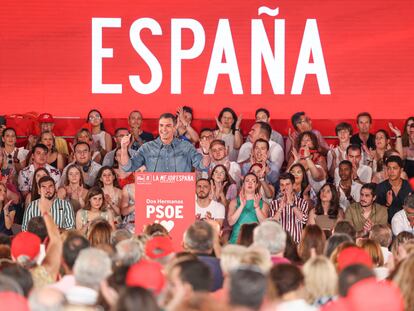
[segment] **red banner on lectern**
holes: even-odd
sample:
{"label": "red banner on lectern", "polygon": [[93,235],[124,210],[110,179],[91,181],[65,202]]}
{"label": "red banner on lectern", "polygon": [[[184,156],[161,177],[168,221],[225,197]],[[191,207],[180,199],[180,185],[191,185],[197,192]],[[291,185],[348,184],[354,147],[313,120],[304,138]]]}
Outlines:
{"label": "red banner on lectern", "polygon": [[136,229],[136,233],[140,233],[145,225],[153,223],[159,223],[167,229],[174,242],[175,249],[181,249],[181,244],[185,230],[195,221],[195,186],[196,180],[195,173],[136,173],[135,178],[135,213],[136,217],[135,221]]}
{"label": "red banner on lectern", "polygon": [[136,1],[126,0],[16,1],[5,0],[0,7],[0,93],[1,113],[49,112],[57,116],[74,116],[85,117],[90,108],[100,109],[104,117],[126,117],[131,110],[140,109],[146,118],[156,118],[163,112],[174,112],[181,104],[194,107],[195,117],[214,119],[223,106],[229,106],[246,118],[253,118],[255,109],[262,106],[269,109],[274,119],[287,119],[296,111],[307,111],[314,119],[353,118],[361,111],[370,111],[375,119],[404,119],[411,114],[414,100],[414,63],[412,59],[414,48],[414,6],[411,0],[390,1],[386,0],[353,1],[333,0],[251,0],[247,1],[233,0],[144,0]]}

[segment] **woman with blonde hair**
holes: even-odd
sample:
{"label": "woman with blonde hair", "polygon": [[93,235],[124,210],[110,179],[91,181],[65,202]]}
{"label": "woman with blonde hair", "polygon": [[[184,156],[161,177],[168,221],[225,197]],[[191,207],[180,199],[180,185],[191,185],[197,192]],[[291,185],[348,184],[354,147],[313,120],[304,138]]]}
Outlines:
{"label": "woman with blonde hair", "polygon": [[334,265],[329,259],[323,256],[317,256],[309,259],[305,264],[302,271],[303,271],[305,279],[305,285],[306,299],[308,303],[313,305],[316,307],[320,307],[333,299],[337,294],[338,276]]}
{"label": "woman with blonde hair", "polygon": [[388,269],[384,266],[384,257],[379,243],[371,239],[359,239],[356,244],[368,253],[372,261],[373,265],[373,269],[376,275],[377,279],[382,280],[386,278],[387,277],[389,273]]}
{"label": "woman with blonde hair", "polygon": [[399,287],[404,300],[404,306],[406,311],[412,310],[414,303],[414,292],[412,287],[414,283],[414,255],[411,255],[402,262],[393,278],[394,283]]}
{"label": "woman with blonde hair", "polygon": [[95,219],[91,224],[88,230],[87,237],[91,247],[96,247],[100,245],[110,245],[111,238],[111,234],[113,230],[113,228],[109,222],[103,219]]}

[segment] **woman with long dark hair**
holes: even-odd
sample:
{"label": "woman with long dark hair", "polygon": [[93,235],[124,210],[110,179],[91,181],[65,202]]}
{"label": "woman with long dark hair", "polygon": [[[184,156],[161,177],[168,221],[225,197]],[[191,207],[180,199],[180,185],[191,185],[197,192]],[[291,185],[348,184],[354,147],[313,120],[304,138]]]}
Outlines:
{"label": "woman with long dark hair", "polygon": [[93,109],[89,111],[86,121],[91,125],[91,129],[93,141],[98,147],[103,149],[107,152],[112,150],[112,138],[110,134],[105,131],[104,123],[102,115],[97,109]]}
{"label": "woman with long dark hair", "polygon": [[308,224],[315,224],[319,226],[323,230],[331,230],[335,225],[337,221],[344,218],[344,214],[343,210],[339,207],[339,195],[337,190],[335,186],[330,183],[326,183],[319,192],[317,196],[317,202],[315,208],[310,211],[309,217]]}

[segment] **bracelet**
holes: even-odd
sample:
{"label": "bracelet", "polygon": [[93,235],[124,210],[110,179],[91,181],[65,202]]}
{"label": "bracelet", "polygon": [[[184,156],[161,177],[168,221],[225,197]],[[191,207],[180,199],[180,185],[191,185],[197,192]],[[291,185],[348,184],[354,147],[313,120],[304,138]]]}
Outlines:
{"label": "bracelet", "polygon": [[401,135],[397,135],[396,138],[401,138],[402,136]]}
{"label": "bracelet", "polygon": [[239,131],[240,133],[240,128],[236,128],[235,131]]}

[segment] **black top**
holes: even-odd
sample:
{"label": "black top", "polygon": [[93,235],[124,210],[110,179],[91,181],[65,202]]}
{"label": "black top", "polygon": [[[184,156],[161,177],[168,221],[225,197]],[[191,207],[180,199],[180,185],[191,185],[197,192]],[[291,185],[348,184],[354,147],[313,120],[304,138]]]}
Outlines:
{"label": "black top", "polygon": [[[402,210],[404,201],[407,196],[412,190],[407,180],[402,180],[401,188],[396,197],[394,192],[393,195],[393,200],[391,205],[388,209],[388,222],[391,223],[392,218],[398,211]],[[392,189],[392,187],[388,179],[377,185],[376,192],[376,202],[381,205],[386,206],[386,196],[388,191]]]}
{"label": "black top", "polygon": [[[351,144],[355,144],[361,146],[362,146],[363,142],[359,136],[358,132],[357,134],[355,134],[351,137],[350,142]],[[367,143],[368,148],[375,149],[375,135],[374,135],[370,133],[368,138]]]}
{"label": "black top", "polygon": [[[13,233],[11,229],[7,229],[5,225],[5,220],[4,209],[2,208],[0,212],[0,233],[2,233],[10,236],[14,234]],[[9,210],[9,212],[14,211],[15,209],[13,205],[10,205]]]}
{"label": "black top", "polygon": [[140,136],[141,140],[140,142],[135,140],[132,144],[131,147],[132,150],[138,150],[141,145],[147,142],[154,140],[154,137],[152,133],[143,131],[139,136]]}

